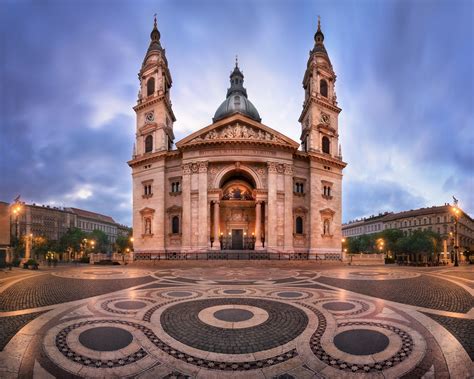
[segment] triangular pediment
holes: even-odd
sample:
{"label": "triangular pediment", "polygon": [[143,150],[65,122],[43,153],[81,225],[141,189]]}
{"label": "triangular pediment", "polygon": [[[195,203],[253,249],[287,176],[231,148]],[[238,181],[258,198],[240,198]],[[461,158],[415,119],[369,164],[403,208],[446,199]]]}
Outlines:
{"label": "triangular pediment", "polygon": [[234,143],[267,144],[294,149],[298,148],[299,144],[295,141],[271,128],[265,125],[251,119],[241,114],[234,114],[195,132],[176,143],[177,149],[205,144]]}

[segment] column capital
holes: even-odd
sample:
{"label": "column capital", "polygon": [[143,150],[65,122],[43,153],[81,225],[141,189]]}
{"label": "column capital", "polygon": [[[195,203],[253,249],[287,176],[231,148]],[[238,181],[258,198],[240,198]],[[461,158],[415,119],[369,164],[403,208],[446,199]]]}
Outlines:
{"label": "column capital", "polygon": [[270,173],[277,173],[277,163],[275,162],[267,162],[267,166],[269,174]]}
{"label": "column capital", "polygon": [[208,161],[201,161],[199,162],[198,163],[198,172],[201,173],[207,173],[208,169]]}
{"label": "column capital", "polygon": [[284,167],[284,171],[285,175],[293,175],[293,165],[291,164],[285,164]]}
{"label": "column capital", "polygon": [[187,163],[182,165],[182,169],[183,175],[190,175],[191,173],[191,164]]}

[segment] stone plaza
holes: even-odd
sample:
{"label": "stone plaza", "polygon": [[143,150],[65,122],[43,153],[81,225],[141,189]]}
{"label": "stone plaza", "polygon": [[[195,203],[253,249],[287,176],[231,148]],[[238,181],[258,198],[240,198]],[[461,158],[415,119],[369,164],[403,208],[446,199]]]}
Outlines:
{"label": "stone plaza", "polygon": [[474,342],[474,272],[467,267],[405,268],[385,266],[353,266],[305,261],[163,261],[119,266],[63,266],[35,271],[17,269],[0,272],[0,378],[28,377],[49,378],[55,377],[224,378],[228,377],[255,378],[369,377],[380,378],[467,378],[473,376]]}

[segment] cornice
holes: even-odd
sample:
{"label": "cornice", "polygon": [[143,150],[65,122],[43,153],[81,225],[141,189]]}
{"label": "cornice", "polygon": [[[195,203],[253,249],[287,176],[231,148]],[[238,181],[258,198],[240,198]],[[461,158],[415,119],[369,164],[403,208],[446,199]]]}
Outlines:
{"label": "cornice", "polygon": [[152,153],[148,153],[135,158],[127,162],[128,165],[133,168],[139,165],[144,164],[155,162],[164,159],[173,157],[177,155],[181,155],[179,151],[160,151],[158,152]]}
{"label": "cornice", "polygon": [[325,154],[317,153],[313,152],[309,152],[308,155],[310,159],[310,160],[329,165],[334,166],[341,169],[345,168],[347,165],[347,163],[337,159]]}
{"label": "cornice", "polygon": [[171,116],[173,122],[175,122],[176,118],[172,109],[172,105],[170,101],[164,93],[160,94],[156,97],[147,97],[145,98],[146,100],[138,104],[132,108],[135,112],[137,112],[149,107],[162,101],[165,105],[167,109]]}
{"label": "cornice", "polygon": [[301,114],[298,120],[301,123],[309,108],[312,102],[334,112],[338,113],[339,114],[342,110],[342,109],[325,101],[326,100],[319,99],[313,96],[311,96],[306,102],[303,106],[303,109]]}

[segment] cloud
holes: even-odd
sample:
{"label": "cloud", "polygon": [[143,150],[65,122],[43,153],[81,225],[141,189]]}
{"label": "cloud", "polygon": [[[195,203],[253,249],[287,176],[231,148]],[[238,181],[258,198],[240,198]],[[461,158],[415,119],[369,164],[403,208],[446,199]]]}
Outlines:
{"label": "cloud", "polygon": [[[339,130],[344,158],[349,164],[344,172],[344,220],[380,212],[443,204],[456,194],[466,212],[474,212],[472,169],[474,161],[473,103],[474,99],[473,52],[473,38],[459,38],[471,32],[473,4],[463,1],[423,3],[389,2],[360,2],[342,1],[334,3],[304,1],[284,2],[203,2],[159,1],[158,23],[173,79],[171,98],[176,116],[175,133],[177,140],[211,123],[215,111],[225,97],[234,58],[238,54],[250,100],[257,107],[264,123],[298,141],[301,129],[298,120],[304,95],[301,84],[316,26],[316,15],[321,13],[326,46],[338,78],[336,86],[341,113]],[[111,215],[122,223],[131,224],[131,174],[126,162],[131,156],[135,130],[134,107],[138,89],[137,74],[148,45],[156,2],[143,2],[139,8],[133,2],[117,2],[112,8],[108,2],[68,2],[51,0],[40,3],[31,1],[7,1],[0,18],[2,64],[0,73],[0,199],[10,201],[20,192],[27,201],[79,207]]]}

